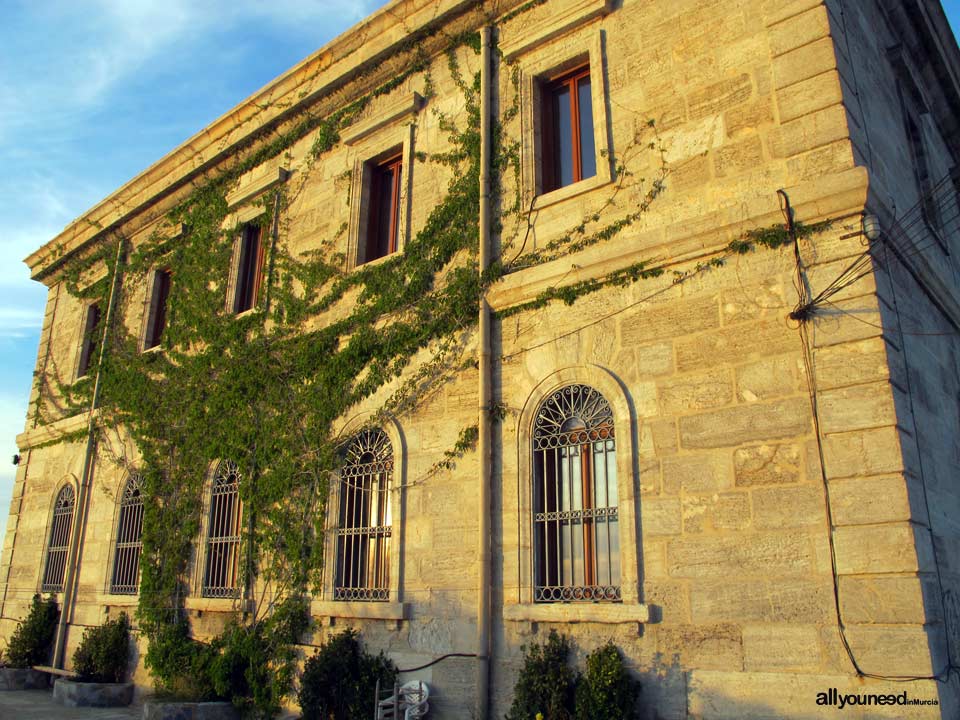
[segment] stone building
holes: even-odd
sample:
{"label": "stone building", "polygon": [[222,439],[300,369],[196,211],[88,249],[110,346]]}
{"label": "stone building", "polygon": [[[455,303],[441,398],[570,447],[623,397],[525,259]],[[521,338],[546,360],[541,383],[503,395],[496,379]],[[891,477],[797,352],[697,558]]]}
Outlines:
{"label": "stone building", "polygon": [[[817,705],[818,693],[901,693],[939,705],[845,710],[853,717],[960,717],[960,490],[958,486],[960,271],[956,171],[960,148],[960,54],[939,3],[914,0],[542,0],[395,0],[225,115],[94,207],[25,261],[49,290],[34,387],[0,565],[0,637],[8,636],[35,591],[56,591],[66,613],[58,660],[67,663],[84,627],[137,605],[144,501],[140,489],[143,450],[123,427],[106,423],[110,408],[68,402],[70,395],[96,400],[104,326],[124,329],[142,361],[190,346],[183,358],[207,353],[203,339],[181,335],[188,272],[157,255],[149,272],[120,274],[112,257],[155,244],[173,252],[197,230],[170,213],[218,176],[221,274],[188,291],[215,299],[208,312],[222,325],[261,318],[257,337],[291,320],[277,315],[282,290],[333,297],[296,321],[302,338],[313,338],[371,305],[368,285],[431,255],[446,226],[438,210],[456,193],[478,201],[466,232],[480,235],[446,256],[423,292],[443,306],[443,289],[491,264],[477,312],[411,351],[328,424],[331,437],[344,439],[321,535],[327,563],[310,599],[317,641],[346,626],[408,669],[457,653],[408,676],[431,684],[433,717],[504,716],[526,643],[542,641],[553,628],[571,637],[578,657],[612,639],[642,683],[645,718],[832,717],[838,708]],[[182,601],[197,636],[215,634],[232,611],[251,608],[266,581],[242,572],[242,541],[252,531],[237,493],[253,470],[212,450],[191,501],[201,510]],[[333,274],[312,280],[284,265],[278,247],[292,259],[322,255]],[[345,396],[384,368],[373,362],[317,392]],[[480,134],[479,176],[461,152],[464,127]],[[365,330],[354,325],[330,346],[330,357],[352,353]],[[385,337],[406,308],[368,320]],[[405,404],[391,403],[411,381],[427,388]],[[125,301],[90,300],[98,282]],[[222,353],[242,353],[243,334]],[[151,683],[140,659],[134,678]]]}

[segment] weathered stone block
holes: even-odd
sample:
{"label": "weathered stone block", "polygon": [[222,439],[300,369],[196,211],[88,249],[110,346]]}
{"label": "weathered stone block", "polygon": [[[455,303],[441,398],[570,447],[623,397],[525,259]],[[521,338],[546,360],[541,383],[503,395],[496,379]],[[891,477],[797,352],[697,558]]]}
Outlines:
{"label": "weathered stone block", "polygon": [[658,652],[666,658],[678,654],[683,667],[723,668],[742,667],[743,657],[740,628],[733,623],[709,625],[665,626],[658,628],[657,635]]}
{"label": "weathered stone block", "polygon": [[818,388],[825,390],[832,388],[886,380],[890,375],[886,343],[880,338],[872,338],[866,340],[829,346],[817,350],[814,357]]}
{"label": "weathered stone block", "polygon": [[777,319],[756,323],[744,323],[696,337],[679,339],[676,343],[677,367],[679,371],[693,370],[730,362],[732,357],[745,362],[752,355],[758,356],[777,354],[795,351],[801,347],[799,335],[787,327],[781,320]]}
{"label": "weathered stone block", "polygon": [[769,28],[769,33],[771,53],[776,57],[796,48],[812,43],[819,39],[830,35],[830,26],[828,13],[826,7],[822,5],[817,5],[804,12],[791,16]]}
{"label": "weathered stone block", "polygon": [[673,372],[673,348],[671,343],[659,343],[657,344],[637,347],[635,353],[638,372],[641,376],[648,377],[667,374]]}
{"label": "weathered stone block", "polygon": [[718,303],[716,298],[700,297],[673,303],[656,305],[644,308],[642,312],[625,319],[621,324],[621,336],[624,347],[639,346],[696,331],[719,327]]}
{"label": "weathered stone block", "polygon": [[769,528],[817,526],[826,528],[825,502],[822,487],[812,485],[795,487],[759,488],[753,491],[754,523],[757,528]]}
{"label": "weathered stone block", "polygon": [[807,534],[794,531],[779,533],[739,533],[735,535],[705,538],[687,538],[669,541],[667,548],[668,570],[673,577],[707,578],[735,575],[756,575],[769,576],[809,572],[813,567],[814,558],[812,545]]}
{"label": "weathered stone block", "polygon": [[646,497],[641,504],[641,526],[643,534],[652,536],[661,535],[679,535],[682,527],[680,502],[679,498],[670,498]]}
{"label": "weathered stone block", "polygon": [[717,407],[728,404],[733,401],[733,390],[731,372],[726,369],[716,369],[707,372],[682,376],[675,376],[658,383],[658,392],[663,415],[673,415],[697,410]]}
{"label": "weathered stone block", "polygon": [[795,49],[774,59],[773,64],[774,85],[778,90],[836,68],[835,46],[831,37],[824,37],[812,43]]}
{"label": "weathered stone block", "polygon": [[781,123],[785,123],[826,108],[842,103],[842,94],[839,75],[831,70],[797,82],[781,88],[776,95]]}
{"label": "weathered stone block", "polygon": [[760,440],[786,438],[807,433],[811,426],[809,403],[803,398],[792,398],[773,403],[757,404],[727,408],[679,419],[680,446],[687,448],[702,448],[729,447]]}
{"label": "weathered stone block", "polygon": [[743,73],[736,77],[722,80],[697,89],[688,94],[688,117],[693,120],[717,114],[742,104],[751,98],[752,84],[749,74]]}
{"label": "weathered stone block", "polygon": [[847,138],[849,134],[847,113],[843,105],[832,105],[827,108],[813,112],[781,125],[771,132],[769,139],[769,152],[773,158],[786,158]]}
{"label": "weathered stone block", "polygon": [[821,664],[820,638],[818,628],[813,625],[765,625],[744,625],[742,632],[744,655],[744,669],[749,670],[817,670]]}
{"label": "weathered stone block", "polygon": [[754,170],[763,163],[763,146],[759,137],[754,136],[746,138],[738,142],[725,145],[716,151],[714,157],[715,168],[717,177],[724,177]]}
{"label": "weathered stone block", "polygon": [[833,433],[861,429],[874,428],[885,425],[894,425],[897,421],[891,385],[887,381],[827,390],[818,393],[821,426],[823,433]]}
{"label": "weathered stone block", "polygon": [[666,458],[662,461],[663,489],[666,494],[674,495],[679,494],[681,490],[688,492],[710,493],[732,487],[732,471],[728,452],[701,452]]}
{"label": "weathered stone block", "polygon": [[830,482],[830,499],[834,525],[848,525],[871,524],[911,520],[912,515],[907,488],[907,481],[903,475],[835,480]]}
{"label": "weathered stone block", "polygon": [[748,103],[732,108],[724,113],[724,122],[728,137],[735,138],[744,137],[773,122],[773,102],[770,96],[766,95]]}
{"label": "weathered stone block", "polygon": [[[924,595],[924,581],[918,575],[906,576],[894,576],[858,577],[840,576],[839,581],[841,612],[845,622],[865,624],[922,624],[939,620],[940,607],[925,608]],[[939,592],[935,582],[928,580],[930,597],[939,597]]]}
{"label": "weathered stone block", "polygon": [[927,532],[905,523],[870,526],[849,526],[836,528],[834,533],[837,573],[852,575],[878,573],[913,572],[932,568],[932,549]]}
{"label": "weathered stone block", "polygon": [[[893,427],[884,427],[875,429],[828,435],[824,438],[823,446],[827,476],[832,479],[852,476],[875,475],[898,472],[903,470],[903,462],[900,450],[900,441],[897,429]],[[815,458],[816,444],[811,442],[811,455]]]}
{"label": "weathered stone block", "polygon": [[798,446],[794,444],[772,445],[762,445],[739,448],[734,451],[734,469],[737,486],[779,485],[799,482],[800,476],[800,451]]}
{"label": "weathered stone block", "polygon": [[943,634],[939,627],[926,627],[922,625],[863,625],[847,624],[846,637],[859,665],[867,672],[880,675],[920,677],[934,675],[946,665],[946,654],[943,645]]}
{"label": "weathered stone block", "polygon": [[691,618],[695,622],[727,621],[754,622],[817,623],[826,621],[834,615],[832,585],[828,575],[819,578],[799,577],[786,577],[769,580],[765,579],[737,580],[726,579],[714,580],[699,579],[690,585]]}
{"label": "weathered stone block", "polygon": [[737,368],[736,375],[737,398],[745,402],[753,402],[772,399],[795,393],[800,386],[803,369],[802,359],[795,355],[786,355],[766,359]]}

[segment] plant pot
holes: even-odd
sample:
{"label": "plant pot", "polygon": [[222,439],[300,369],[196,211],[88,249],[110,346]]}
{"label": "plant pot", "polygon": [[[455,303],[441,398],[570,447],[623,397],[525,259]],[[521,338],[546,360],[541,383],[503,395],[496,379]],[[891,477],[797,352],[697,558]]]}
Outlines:
{"label": "plant pot", "polygon": [[198,702],[159,700],[147,700],[144,705],[143,720],[236,720],[240,717],[237,709],[229,702]]}
{"label": "plant pot", "polygon": [[31,668],[0,668],[0,691],[12,690],[47,689],[50,683],[50,679],[48,674]]}
{"label": "plant pot", "polygon": [[129,705],[133,700],[134,685],[130,683],[88,683],[60,678],[54,682],[53,693],[53,700],[59,704],[70,707],[120,707]]}

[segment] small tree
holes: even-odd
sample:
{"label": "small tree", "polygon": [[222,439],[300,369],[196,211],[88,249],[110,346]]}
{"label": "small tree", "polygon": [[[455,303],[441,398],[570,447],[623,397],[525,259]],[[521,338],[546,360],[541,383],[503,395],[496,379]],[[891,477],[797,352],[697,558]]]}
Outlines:
{"label": "small tree", "polygon": [[19,623],[9,641],[5,660],[7,665],[16,668],[26,668],[47,663],[54,638],[59,617],[59,611],[56,601],[52,596],[43,601],[37,593],[33,598],[29,612],[25,620]]}
{"label": "small tree", "polygon": [[108,621],[99,627],[85,629],[82,639],[73,656],[74,669],[80,676],[82,682],[122,683],[126,675],[129,654],[130,634],[130,624],[126,613],[121,613],[117,619]]}
{"label": "small tree", "polygon": [[514,700],[505,720],[532,720],[539,717],[543,720],[570,720],[574,703],[574,690],[578,678],[567,662],[570,648],[568,639],[552,629],[544,645],[533,644],[524,647],[524,661],[514,689]]}
{"label": "small tree", "polygon": [[366,652],[360,643],[358,633],[352,629],[348,629],[330,638],[317,653],[308,659],[305,665],[298,697],[304,720],[368,720],[378,679],[382,688],[392,688],[397,674],[396,666],[381,652],[375,656]]}
{"label": "small tree", "polygon": [[587,655],[586,664],[586,671],[577,687],[576,694],[576,720],[635,720],[635,704],[640,692],[639,684],[630,675],[617,648],[611,641]]}

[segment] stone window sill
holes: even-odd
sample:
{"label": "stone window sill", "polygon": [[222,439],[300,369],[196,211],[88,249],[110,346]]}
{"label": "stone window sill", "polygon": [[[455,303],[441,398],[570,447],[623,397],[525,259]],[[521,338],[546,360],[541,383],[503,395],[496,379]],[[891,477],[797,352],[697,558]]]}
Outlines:
{"label": "stone window sill", "polygon": [[409,604],[398,602],[366,602],[312,601],[310,606],[311,614],[316,617],[363,619],[400,621],[409,619]]}
{"label": "stone window sill", "polygon": [[646,604],[623,603],[523,603],[504,606],[503,616],[506,621],[521,622],[595,623],[608,624],[647,623],[650,618],[649,608]]}
{"label": "stone window sill", "polygon": [[[613,181],[598,168],[598,173],[594,176],[537,196],[532,205],[532,213],[550,206],[570,199],[609,184]],[[599,158],[598,165],[600,160],[606,162],[606,158]]]}

